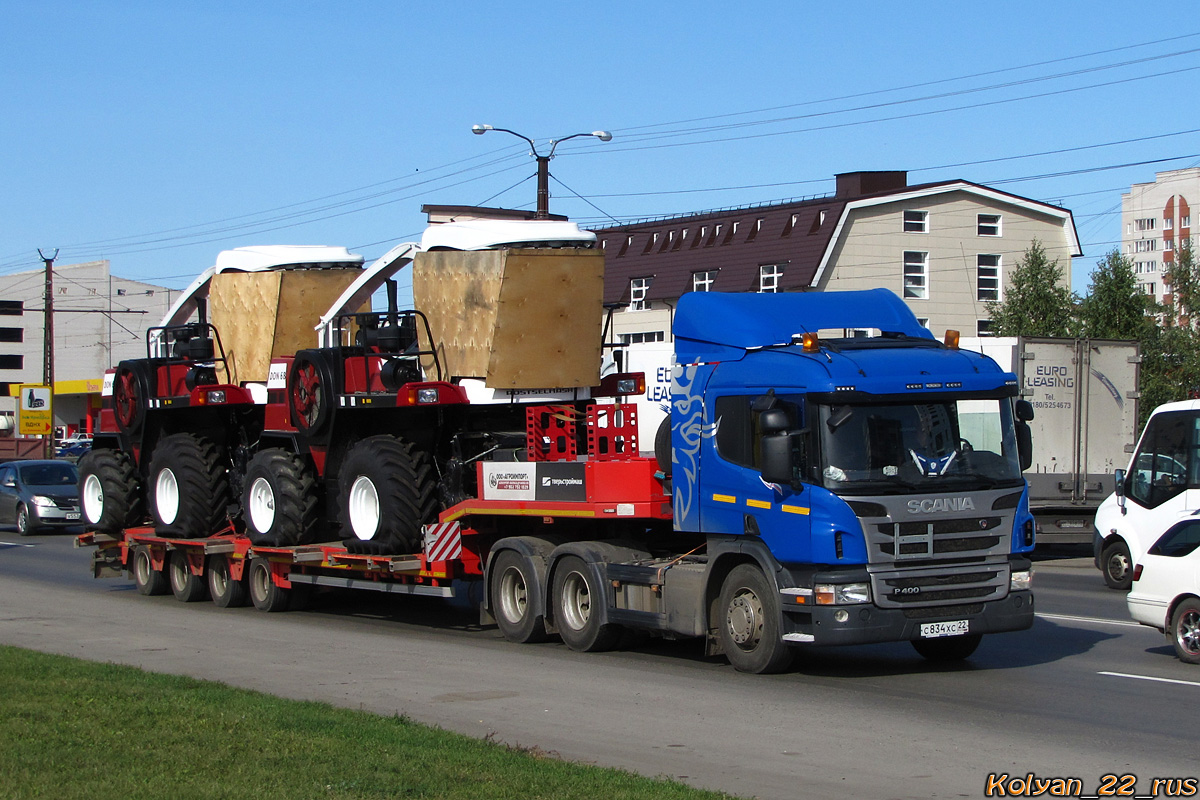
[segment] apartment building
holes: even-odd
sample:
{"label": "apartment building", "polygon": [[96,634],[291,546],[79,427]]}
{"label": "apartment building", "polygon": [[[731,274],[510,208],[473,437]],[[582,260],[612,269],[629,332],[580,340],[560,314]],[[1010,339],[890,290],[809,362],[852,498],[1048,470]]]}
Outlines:
{"label": "apartment building", "polygon": [[1170,288],[1164,277],[1167,267],[1174,263],[1176,250],[1185,239],[1195,246],[1196,242],[1191,230],[1190,204],[1200,197],[1200,166],[1156,173],[1154,182],[1133,184],[1129,192],[1122,194],[1122,228],[1121,251],[1132,263],[1139,287],[1160,302],[1170,302]]}

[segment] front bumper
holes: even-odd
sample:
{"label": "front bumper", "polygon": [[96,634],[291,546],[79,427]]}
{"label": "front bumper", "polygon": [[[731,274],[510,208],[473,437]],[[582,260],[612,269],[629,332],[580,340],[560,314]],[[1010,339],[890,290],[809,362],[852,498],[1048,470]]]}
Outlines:
{"label": "front bumper", "polygon": [[34,505],[29,505],[31,520],[35,525],[50,527],[60,527],[79,526],[83,524],[82,517],[79,506],[65,508],[61,507],[46,507]]}

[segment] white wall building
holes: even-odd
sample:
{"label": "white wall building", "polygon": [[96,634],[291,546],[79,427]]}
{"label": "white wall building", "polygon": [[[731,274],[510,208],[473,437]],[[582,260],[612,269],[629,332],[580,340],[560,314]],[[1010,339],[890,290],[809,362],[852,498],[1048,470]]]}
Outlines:
{"label": "white wall building", "polygon": [[1122,194],[1122,240],[1121,251],[1133,264],[1135,275],[1142,291],[1161,302],[1171,300],[1170,287],[1164,281],[1165,268],[1174,262],[1175,251],[1186,238],[1195,247],[1196,242],[1191,230],[1190,205],[1200,198],[1200,166],[1156,173],[1154,182],[1133,184],[1129,192]]}

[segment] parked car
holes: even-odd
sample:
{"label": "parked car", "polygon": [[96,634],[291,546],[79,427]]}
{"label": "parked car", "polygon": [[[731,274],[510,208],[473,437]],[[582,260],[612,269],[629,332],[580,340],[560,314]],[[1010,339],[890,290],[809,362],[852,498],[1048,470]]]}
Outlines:
{"label": "parked car", "polygon": [[25,460],[0,464],[0,523],[15,524],[20,535],[28,535],[43,527],[77,526],[81,524],[77,468],[72,462],[57,460]]}
{"label": "parked car", "polygon": [[1133,619],[1164,632],[1173,645],[1179,658],[1187,663],[1200,664],[1200,516],[1190,514],[1168,528],[1139,560],[1134,568],[1132,588],[1127,597],[1127,606]]}
{"label": "parked car", "polygon": [[91,450],[92,444],[90,440],[69,440],[61,446],[57,448],[55,454],[57,458],[67,459],[71,461],[76,461]]}

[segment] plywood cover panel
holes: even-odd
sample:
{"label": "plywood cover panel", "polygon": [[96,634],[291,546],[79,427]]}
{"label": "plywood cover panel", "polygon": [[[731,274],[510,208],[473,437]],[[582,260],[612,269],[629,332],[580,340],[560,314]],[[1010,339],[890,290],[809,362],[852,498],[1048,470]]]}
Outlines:
{"label": "plywood cover panel", "polygon": [[250,273],[224,273],[214,276],[209,293],[209,318],[221,336],[233,383],[266,380],[271,358],[316,346],[317,340],[314,328],[320,317],[360,272],[356,269],[328,269],[324,270],[296,270]]}
{"label": "plywood cover panel", "polygon": [[486,375],[499,294],[504,271],[505,251],[446,251],[424,252],[417,254],[413,266],[413,291],[415,307],[427,316],[443,367],[450,376],[482,378]]}

